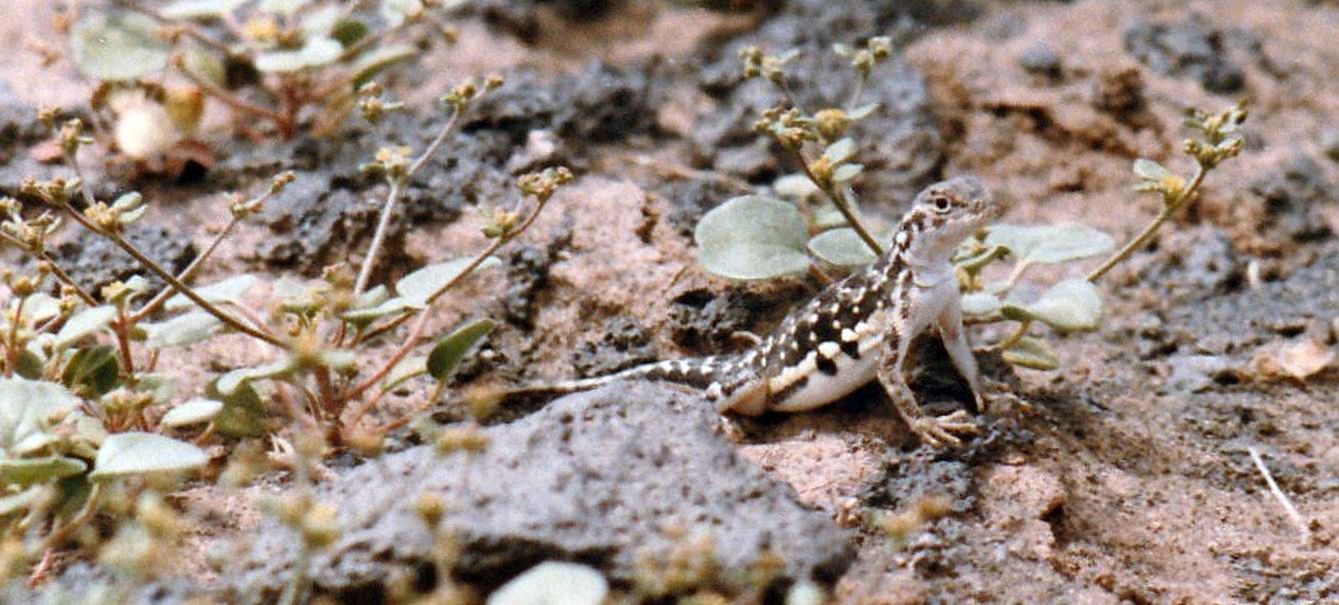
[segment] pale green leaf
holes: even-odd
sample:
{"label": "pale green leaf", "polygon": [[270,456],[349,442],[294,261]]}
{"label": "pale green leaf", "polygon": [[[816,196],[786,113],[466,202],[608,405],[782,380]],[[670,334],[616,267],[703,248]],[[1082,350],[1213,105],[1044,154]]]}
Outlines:
{"label": "pale green leaf", "polygon": [[407,44],[394,44],[383,46],[379,46],[360,55],[352,67],[353,76],[352,85],[355,90],[390,66],[415,55],[418,51],[414,46]]}
{"label": "pale green leaf", "polygon": [[831,165],[835,166],[847,161],[855,155],[858,150],[858,146],[853,138],[847,137],[833,143],[826,148],[823,153],[823,158],[827,160]]}
{"label": "pale green leaf", "polygon": [[214,17],[220,17],[232,12],[248,0],[177,0],[160,9],[159,14],[170,19],[184,19]]}
{"label": "pale green leaf", "polygon": [[970,316],[988,316],[1000,311],[1002,306],[1000,299],[996,296],[985,292],[975,292],[963,295],[961,299],[961,306],[963,314]]}
{"label": "pale green leaf", "polygon": [[584,565],[566,562],[548,561],[539,564],[512,579],[492,593],[486,601],[486,605],[599,605],[604,602],[608,592],[608,583],[598,571]]}
{"label": "pale green leaf", "polygon": [[100,396],[112,390],[119,382],[120,363],[115,349],[109,345],[96,345],[78,349],[66,364],[62,372],[62,381],[66,386],[81,392],[95,396]]}
{"label": "pale green leaf", "polygon": [[260,366],[235,369],[220,376],[217,383],[217,388],[220,394],[224,396],[232,395],[241,386],[255,380],[274,378],[283,376],[293,371],[294,365],[290,359],[285,359]]}
{"label": "pale green leaf", "polygon": [[846,184],[858,177],[863,172],[863,165],[859,164],[843,164],[833,171],[831,179],[834,183],[841,184]]}
{"label": "pale green leaf", "polygon": [[103,329],[116,317],[117,311],[115,307],[110,305],[104,305],[84,309],[71,316],[57,333],[54,345],[57,349],[63,349],[76,342]]}
{"label": "pale green leaf", "polygon": [[171,47],[156,35],[157,23],[149,17],[135,13],[110,13],[90,12],[70,30],[70,57],[77,68],[85,75],[98,80],[115,81],[133,80],[162,70],[167,64]]}
{"label": "pale green leaf", "polygon": [[1133,163],[1133,170],[1136,175],[1146,180],[1159,181],[1173,174],[1157,162],[1150,160],[1139,158]]}
{"label": "pale green leaf", "polygon": [[261,0],[257,7],[259,10],[273,14],[287,16],[291,16],[295,14],[310,2],[310,0]]}
{"label": "pale green leaf", "polygon": [[159,422],[163,426],[175,428],[194,425],[208,422],[220,413],[224,406],[223,402],[209,399],[196,399],[181,404],[174,407],[165,414]]}
{"label": "pale green leaf", "polygon": [[[43,322],[56,316],[60,313],[60,300],[43,292],[35,292],[24,300],[20,325],[26,324],[30,326]],[[18,301],[11,301],[10,307],[11,311],[17,307]]]}
{"label": "pale green leaf", "polygon": [[398,362],[381,382],[381,389],[386,390],[393,389],[408,380],[427,373],[426,356],[409,356]]}
{"label": "pale green leaf", "polygon": [[151,347],[159,348],[189,345],[206,340],[216,334],[223,325],[216,317],[206,311],[194,311],[173,318],[161,323],[153,324],[149,323],[141,324],[148,334],[146,344]]}
{"label": "pale green leaf", "polygon": [[[253,287],[260,281],[258,277],[252,274],[240,274],[209,285],[193,288],[196,293],[207,302],[214,303],[234,302],[239,300]],[[182,294],[178,292],[165,302],[165,309],[171,311],[182,310],[196,306],[194,302]]]}
{"label": "pale green leaf", "polygon": [[1025,337],[1020,339],[1018,343],[1002,352],[1002,357],[1004,361],[1012,365],[1039,370],[1052,370],[1059,367],[1060,362],[1058,357],[1044,341],[1031,337]]}
{"label": "pale green leaf", "polygon": [[304,38],[325,37],[330,35],[342,12],[341,8],[334,4],[327,4],[306,13],[301,20],[300,25]]}
{"label": "pale green leaf", "polygon": [[878,109],[880,105],[878,102],[874,102],[858,107],[846,113],[849,120],[856,121],[863,119],[871,115]]}
{"label": "pale green leaf", "polygon": [[208,461],[206,454],[195,445],[153,433],[135,432],[126,432],[109,436],[100,448],[90,477],[94,479],[106,479],[151,473],[184,471],[205,465]]}
{"label": "pale green leaf", "polygon": [[267,73],[281,73],[298,71],[304,69],[328,64],[336,60],[343,53],[343,47],[336,39],[325,37],[308,39],[302,48],[295,50],[272,51],[259,54],[254,61],[257,70]]}
{"label": "pale green leaf", "polygon": [[488,319],[479,319],[464,324],[440,340],[431,351],[426,361],[427,372],[435,379],[439,381],[447,379],[451,372],[461,360],[472,345],[492,331],[495,326],[494,322]]}
{"label": "pale green leaf", "polygon": [[31,506],[39,501],[43,494],[43,488],[36,486],[15,494],[0,497],[0,517],[4,517],[17,513],[27,511]]}
{"label": "pale green leaf", "polygon": [[397,27],[403,24],[406,19],[416,17],[422,12],[423,6],[421,0],[382,0],[380,8],[380,13],[390,27]]}
{"label": "pale green leaf", "polygon": [[37,458],[9,459],[0,459],[0,485],[24,487],[39,483],[45,483],[85,472],[87,465],[79,459],[62,456],[46,456]]}
{"label": "pale green leaf", "polygon": [[221,88],[226,87],[226,67],[222,59],[213,53],[198,46],[192,45],[182,54],[183,60],[182,68],[192,75],[211,83]]}
{"label": "pale green leaf", "polygon": [[820,189],[806,176],[802,174],[789,174],[776,179],[772,187],[777,195],[788,200],[797,201],[803,201],[821,193]]}
{"label": "pale green leaf", "polygon": [[17,378],[0,378],[0,450],[15,456],[36,450],[50,441],[50,437],[46,432],[53,416],[71,412],[79,406],[80,400],[63,387],[55,383]]}
{"label": "pale green leaf", "polygon": [[251,384],[241,384],[229,395],[222,394],[218,389],[218,380],[206,385],[205,396],[223,403],[223,408],[213,419],[214,426],[220,434],[233,437],[257,437],[265,435],[268,430],[264,402]]}
{"label": "pale green leaf", "polygon": [[772,199],[751,195],[732,198],[704,215],[696,227],[695,232],[699,261],[707,271],[722,277],[740,280],[758,280],[805,272],[811,264],[805,251],[808,238],[807,226],[799,211],[792,204]]}
{"label": "pale green leaf", "polygon": [[849,267],[857,267],[866,265],[876,260],[877,255],[854,230],[848,227],[826,230],[808,241],[808,249],[814,256],[834,265]]}
{"label": "pale green leaf", "polygon": [[1062,223],[1050,225],[1034,226],[996,225],[989,228],[989,233],[985,241],[986,245],[998,245],[1007,248],[1020,262],[1037,263],[1057,263],[1084,258],[1108,252],[1114,248],[1114,240],[1104,232],[1077,223]]}
{"label": "pale green leaf", "polygon": [[[395,288],[398,295],[406,299],[412,304],[420,307],[426,305],[427,298],[446,285],[454,280],[466,269],[473,259],[457,259],[450,261],[428,265],[406,275],[396,283]],[[476,273],[501,264],[495,257],[488,257],[475,269]]]}
{"label": "pale green leaf", "polygon": [[1099,291],[1093,284],[1084,279],[1069,279],[1056,284],[1049,289],[1037,300],[1031,303],[1005,302],[1004,311],[1007,317],[1025,317],[1043,322],[1057,329],[1069,331],[1089,331],[1097,329],[1100,325],[1103,305]]}

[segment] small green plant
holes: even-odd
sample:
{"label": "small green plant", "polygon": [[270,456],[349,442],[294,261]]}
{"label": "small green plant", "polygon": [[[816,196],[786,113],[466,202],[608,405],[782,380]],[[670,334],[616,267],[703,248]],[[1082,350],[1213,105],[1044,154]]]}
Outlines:
{"label": "small green plant", "polygon": [[237,124],[248,131],[257,119],[271,128],[254,132],[287,138],[295,135],[306,120],[314,133],[331,132],[355,106],[357,89],[384,69],[419,54],[413,32],[434,28],[447,43],[454,41],[455,31],[442,21],[440,14],[460,3],[431,0],[354,0],[343,2],[324,0],[177,0],[155,8],[137,0],[115,0],[113,10],[87,13],[69,31],[71,59],[82,73],[102,83],[93,96],[93,108],[114,124],[111,130],[120,149],[134,159],[145,159],[166,151],[196,131],[205,98],[215,98],[237,113]]}
{"label": "small green plant", "polygon": [[[775,84],[786,102],[765,111],[754,127],[772,139],[803,169],[801,173],[776,180],[770,192],[733,197],[705,214],[694,231],[701,265],[710,273],[733,280],[761,280],[812,272],[827,281],[826,267],[847,270],[874,262],[892,235],[884,224],[867,227],[851,186],[864,170],[857,160],[859,145],[847,135],[851,124],[878,111],[877,104],[858,106],[859,96],[876,65],[891,54],[891,41],[875,37],[859,50],[838,44],[833,51],[849,60],[858,80],[845,109],[831,106],[810,114],[796,104],[785,69],[797,55],[796,50],[774,57],[752,47],[741,52],[745,78],[762,77]],[[1239,104],[1216,115],[1190,110],[1185,123],[1202,137],[1187,139],[1182,148],[1196,163],[1195,173],[1187,179],[1146,158],[1135,161],[1134,170],[1140,181],[1135,190],[1160,194],[1163,204],[1154,221],[1084,278],[1063,280],[1050,286],[1036,300],[1026,301],[1012,294],[1027,270],[1035,265],[1068,263],[1112,252],[1116,243],[1105,233],[1074,223],[1036,226],[996,225],[964,243],[952,259],[963,290],[963,310],[967,323],[1015,322],[1011,335],[992,345],[1012,365],[1040,369],[1055,369],[1060,360],[1044,340],[1028,335],[1033,325],[1040,322],[1059,332],[1096,330],[1100,325],[1104,303],[1094,283],[1145,243],[1169,217],[1193,199],[1207,174],[1221,162],[1240,153],[1242,145],[1240,130],[1247,111]],[[1009,264],[1003,280],[987,281],[982,276],[987,266]]]}
{"label": "small green plant", "polygon": [[[144,217],[152,205],[139,193],[129,193],[109,202],[96,199],[80,170],[79,149],[89,143],[79,119],[60,121],[55,111],[45,110],[39,118],[55,132],[55,144],[76,176],[70,179],[24,180],[18,191],[27,201],[0,199],[0,240],[18,248],[36,260],[32,271],[2,275],[10,294],[0,333],[0,520],[0,528],[19,533],[44,523],[48,530],[35,553],[60,547],[76,529],[100,510],[100,481],[200,467],[208,461],[200,446],[268,435],[276,446],[270,457],[293,470],[302,494],[332,447],[352,446],[366,452],[379,451],[382,437],[438,400],[452,372],[471,346],[494,328],[489,319],[468,320],[420,352],[434,304],[471,275],[499,264],[493,253],[526,231],[559,189],[574,178],[564,167],[524,175],[517,182],[523,197],[510,209],[485,209],[487,246],[471,257],[428,264],[389,284],[372,283],[395,205],[410,179],[445,145],[469,106],[501,83],[500,78],[459,84],[441,99],[450,116],[434,141],[419,153],[391,144],[379,150],[363,171],[385,181],[388,191],[375,235],[356,273],[347,263],[330,266],[314,284],[242,274],[200,287],[189,283],[222,241],[295,178],[282,172],[256,197],[227,196],[231,219],[184,271],[174,274],[151,259],[124,236],[125,228]],[[147,280],[138,276],[106,286],[97,296],[83,288],[47,253],[47,239],[68,221],[114,244],[169,286],[154,295]],[[197,393],[179,394],[175,379],[156,370],[163,355],[226,333],[244,334],[273,353],[268,361],[216,375]],[[437,387],[418,409],[367,427],[364,419],[389,393],[417,376],[428,376]],[[329,510],[307,499],[274,508],[300,510],[286,517],[314,551],[330,541]],[[374,121],[399,107],[377,85],[363,86],[362,114]],[[273,307],[257,310],[247,300],[268,281]],[[237,478],[249,473],[231,468],[223,476]],[[374,358],[370,352],[381,346],[391,350]],[[23,540],[28,559],[36,555]]]}

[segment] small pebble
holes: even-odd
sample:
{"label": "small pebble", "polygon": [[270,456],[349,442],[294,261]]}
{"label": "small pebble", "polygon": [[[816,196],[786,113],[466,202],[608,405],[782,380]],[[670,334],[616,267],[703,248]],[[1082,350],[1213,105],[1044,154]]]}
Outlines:
{"label": "small pebble", "polygon": [[1022,51],[1017,60],[1020,66],[1027,72],[1051,78],[1060,78],[1062,70],[1061,59],[1053,47],[1044,42],[1035,42]]}

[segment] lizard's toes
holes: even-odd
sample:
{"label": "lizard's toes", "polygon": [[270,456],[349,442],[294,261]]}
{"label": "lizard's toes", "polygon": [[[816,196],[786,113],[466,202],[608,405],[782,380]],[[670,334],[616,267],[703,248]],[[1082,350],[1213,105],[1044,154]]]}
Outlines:
{"label": "lizard's toes", "polygon": [[962,442],[957,435],[971,435],[980,434],[981,430],[978,424],[964,411],[960,410],[944,416],[918,419],[911,428],[924,442],[933,447],[938,448],[949,446],[958,447]]}

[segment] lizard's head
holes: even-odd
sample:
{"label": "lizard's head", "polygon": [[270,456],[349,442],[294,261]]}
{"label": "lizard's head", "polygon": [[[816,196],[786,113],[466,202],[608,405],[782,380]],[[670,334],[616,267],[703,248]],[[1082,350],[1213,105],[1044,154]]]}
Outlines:
{"label": "lizard's head", "polygon": [[920,258],[947,258],[962,241],[1002,215],[1006,208],[994,198],[979,180],[970,176],[959,176],[927,186],[916,196],[912,209],[905,215],[894,244],[905,248],[912,256]]}

